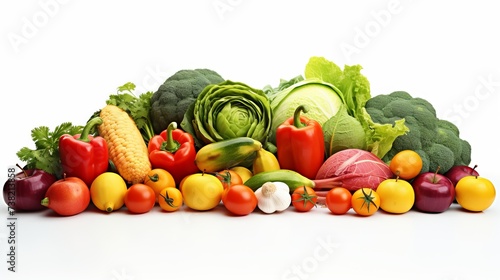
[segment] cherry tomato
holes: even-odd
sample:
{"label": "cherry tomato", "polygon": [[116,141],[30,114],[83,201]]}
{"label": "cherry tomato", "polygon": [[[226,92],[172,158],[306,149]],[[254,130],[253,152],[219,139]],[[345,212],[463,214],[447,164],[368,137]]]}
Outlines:
{"label": "cherry tomato", "polygon": [[414,190],[412,186],[409,182],[402,179],[395,178],[397,179],[387,179],[381,182],[377,188],[376,192],[380,197],[380,208],[385,211],[389,213],[400,214],[408,212],[413,206],[415,201],[415,194]]}
{"label": "cherry tomato", "polygon": [[219,205],[221,200],[224,189],[221,181],[216,176],[205,173],[196,173],[184,177],[179,187],[181,191],[186,206],[194,210],[204,211],[212,209]]}
{"label": "cherry tomato", "polygon": [[355,212],[359,215],[364,216],[370,216],[377,212],[380,205],[380,198],[376,191],[372,189],[368,188],[360,188],[353,193],[351,200],[352,207]]}
{"label": "cherry tomato", "polygon": [[156,201],[157,202],[158,202],[158,198],[161,191],[166,187],[171,187],[175,188],[176,187],[176,183],[172,175],[167,171],[163,169],[157,168],[150,170],[146,176],[144,180],[144,184],[147,185],[153,189],[155,193]]}
{"label": "cherry tomato", "polygon": [[125,205],[129,211],[133,213],[140,214],[148,212],[154,207],[156,199],[155,193],[153,189],[145,184],[137,183],[129,187],[124,197],[124,201]]}
{"label": "cherry tomato", "polygon": [[400,178],[409,180],[415,177],[420,173],[422,169],[423,163],[421,156],[416,152],[412,150],[404,150],[397,153],[391,160],[389,164],[390,169],[394,174]]}
{"label": "cherry tomato", "polygon": [[466,176],[459,180],[455,188],[456,194],[456,199],[459,205],[465,209],[470,211],[477,212],[483,211],[490,207],[493,203],[495,199],[496,193],[495,187],[491,181],[483,177],[469,175],[471,176]]}
{"label": "cherry tomato", "polygon": [[317,198],[317,196],[315,192],[312,188],[307,186],[302,186],[304,187],[299,187],[294,190],[291,197],[292,201],[292,204],[298,212],[305,212],[309,211],[314,207],[316,206]]}
{"label": "cherry tomato", "polygon": [[221,170],[223,171],[216,172],[215,175],[222,183],[225,190],[226,189],[231,186],[240,184],[244,184],[241,177],[236,171],[232,170]]}
{"label": "cherry tomato", "polygon": [[352,196],[351,192],[347,189],[342,187],[336,187],[327,192],[326,197],[326,204],[329,210],[334,214],[341,215],[347,213],[351,208],[351,202]]}
{"label": "cherry tomato", "polygon": [[164,210],[168,212],[173,212],[178,210],[183,204],[183,200],[182,196],[181,191],[176,188],[169,187],[167,187],[162,190],[157,197],[159,206]]}
{"label": "cherry tomato", "polygon": [[249,187],[245,185],[239,184],[238,185],[234,185],[225,190],[222,199],[223,204],[227,210],[233,214],[240,216],[247,215],[254,211],[257,205],[257,198],[253,190]]}

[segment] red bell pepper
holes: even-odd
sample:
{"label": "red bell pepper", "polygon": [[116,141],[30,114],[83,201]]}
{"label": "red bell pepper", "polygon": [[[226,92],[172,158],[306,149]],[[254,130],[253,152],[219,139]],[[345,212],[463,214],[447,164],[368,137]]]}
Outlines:
{"label": "red bell pepper", "polygon": [[199,170],[195,163],[196,152],[194,139],[192,135],[180,129],[177,129],[177,122],[173,122],[169,124],[168,128],[160,133],[160,135],[156,135],[151,138],[148,145],[149,158],[153,168],[160,168],[169,172],[173,177],[177,185],[178,186],[183,178],[191,174],[198,172]]}
{"label": "red bell pepper", "polygon": [[62,135],[59,139],[59,151],[62,168],[66,177],[77,177],[81,179],[90,187],[94,179],[99,175],[107,171],[109,164],[108,148],[106,140],[102,137],[89,135],[90,130],[94,127],[102,123],[102,118],[96,117],[87,122],[81,134],[72,135],[66,134]]}
{"label": "red bell pepper", "polygon": [[276,135],[277,157],[281,168],[293,170],[310,179],[314,179],[319,169],[324,162],[325,154],[324,135],[320,123],[305,116],[300,115],[301,111],[307,112],[308,108],[302,104],[294,111],[294,116],[289,118],[277,128]]}

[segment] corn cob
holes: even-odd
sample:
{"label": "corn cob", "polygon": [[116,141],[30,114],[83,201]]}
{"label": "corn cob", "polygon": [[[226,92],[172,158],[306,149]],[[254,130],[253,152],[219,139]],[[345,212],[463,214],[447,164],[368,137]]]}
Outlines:
{"label": "corn cob", "polygon": [[110,159],[116,167],[118,172],[129,184],[142,183],[144,179],[152,167],[149,158],[147,147],[140,132],[132,118],[122,109],[114,105],[107,105],[100,111],[100,116],[104,122],[98,128],[99,135],[106,139],[108,147]]}

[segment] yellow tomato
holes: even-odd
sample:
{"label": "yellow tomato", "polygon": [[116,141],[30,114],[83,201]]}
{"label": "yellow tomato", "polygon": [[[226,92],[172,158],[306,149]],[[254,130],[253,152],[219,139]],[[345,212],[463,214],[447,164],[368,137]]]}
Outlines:
{"label": "yellow tomato", "polygon": [[216,176],[205,173],[196,173],[187,176],[181,181],[180,188],[186,206],[194,210],[198,210],[203,211],[213,209],[220,203],[224,189],[221,181]]}
{"label": "yellow tomato", "polygon": [[466,209],[470,211],[478,212],[483,211],[490,207],[494,201],[496,195],[496,191],[494,186],[491,181],[483,177],[475,176],[465,176],[457,182],[455,189],[456,199],[459,205]]}
{"label": "yellow tomato", "polygon": [[171,187],[175,188],[176,187],[176,183],[172,175],[167,171],[163,169],[157,168],[156,169],[152,169],[146,176],[144,180],[144,184],[145,184],[153,189],[155,193],[156,201],[157,203],[158,201],[158,197],[160,193],[163,189],[167,187]]}
{"label": "yellow tomato", "polygon": [[380,204],[380,197],[377,192],[372,189],[368,188],[360,188],[353,193],[351,200],[352,208],[358,215],[363,216],[370,216],[377,212],[379,208]]}
{"label": "yellow tomato", "polygon": [[244,182],[245,182],[253,176],[253,172],[249,169],[245,167],[241,166],[237,166],[230,169],[231,170],[235,171],[241,178],[244,184]]}
{"label": "yellow tomato", "polygon": [[157,198],[158,200],[159,206],[164,210],[168,212],[173,212],[178,210],[183,204],[183,198],[180,190],[176,188],[168,187],[167,187],[162,190]]}
{"label": "yellow tomato", "polygon": [[390,213],[399,214],[406,213],[412,208],[415,201],[415,193],[413,188],[410,183],[404,180],[400,179],[386,179],[380,183],[376,190],[377,193],[380,197],[380,208],[385,211]]}

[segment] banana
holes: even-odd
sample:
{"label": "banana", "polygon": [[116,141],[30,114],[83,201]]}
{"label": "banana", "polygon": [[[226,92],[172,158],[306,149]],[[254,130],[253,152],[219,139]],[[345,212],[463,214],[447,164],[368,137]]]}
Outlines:
{"label": "banana", "polygon": [[231,168],[238,165],[256,154],[256,152],[262,149],[262,143],[259,141],[249,137],[238,137],[208,144],[202,147],[197,153],[195,159],[195,163],[200,170],[204,172],[215,172]]}
{"label": "banana", "polygon": [[255,174],[266,171],[279,170],[280,166],[278,160],[274,154],[264,149],[260,149],[257,153],[255,158],[253,162],[252,168],[253,174]]}
{"label": "banana", "polygon": [[243,184],[255,191],[265,183],[268,182],[275,182],[277,181],[282,182],[288,185],[290,189],[290,192],[292,192],[297,188],[303,186],[308,186],[314,188],[315,182],[308,178],[295,171],[286,169],[281,169],[279,170],[265,171],[254,175]]}

